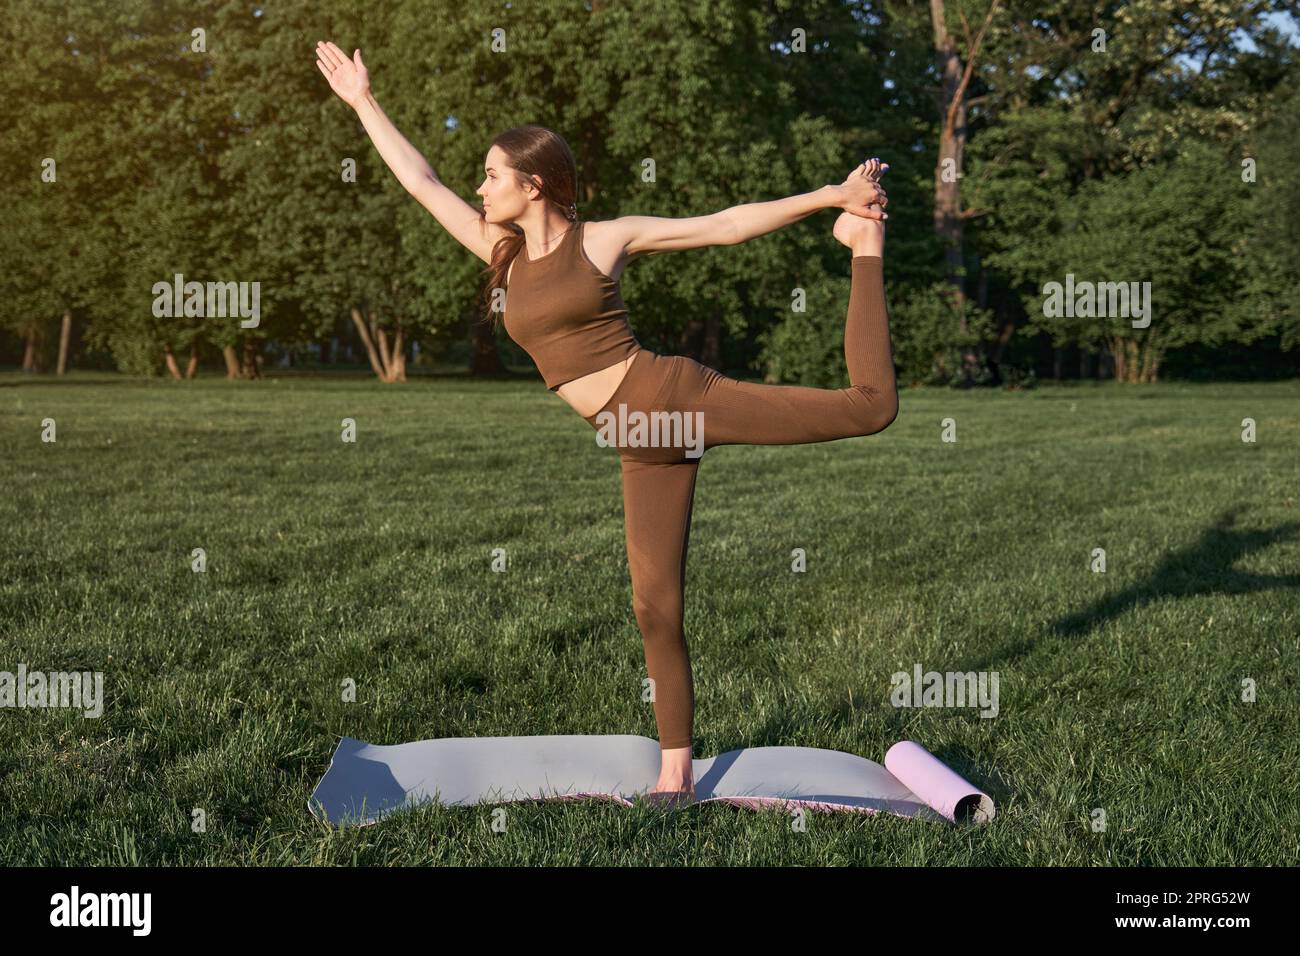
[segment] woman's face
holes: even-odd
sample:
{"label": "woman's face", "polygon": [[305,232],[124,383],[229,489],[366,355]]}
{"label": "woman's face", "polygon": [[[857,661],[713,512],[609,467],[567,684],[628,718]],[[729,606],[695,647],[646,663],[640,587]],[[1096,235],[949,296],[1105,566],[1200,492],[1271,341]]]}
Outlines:
{"label": "woman's face", "polygon": [[485,219],[490,222],[498,223],[513,222],[522,216],[530,199],[530,192],[518,184],[515,171],[509,166],[507,154],[499,147],[494,145],[489,151],[484,162],[484,182],[475,192],[482,198]]}

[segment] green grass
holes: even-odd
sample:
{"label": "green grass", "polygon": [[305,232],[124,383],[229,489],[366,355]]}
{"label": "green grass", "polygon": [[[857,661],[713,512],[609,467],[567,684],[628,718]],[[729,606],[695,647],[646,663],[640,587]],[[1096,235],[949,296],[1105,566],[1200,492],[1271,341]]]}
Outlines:
{"label": "green grass", "polygon": [[[904,391],[899,420],[881,436],[816,445],[714,448],[702,462],[692,529],[686,620],[696,684],[696,757],[752,745],[836,748],[878,760],[900,738],[919,742],[995,798],[997,819],[976,829],[857,814],[810,815],[803,833],[784,815],[709,803],[675,813],[592,803],[508,804],[508,832],[491,832],[491,808],[426,807],[363,829],[334,830],[311,817],[305,802],[342,734],[381,744],[449,736],[656,733],[652,710],[639,699],[644,659],[630,603],[616,452],[596,447],[592,428],[535,381],[422,380],[403,385],[280,374],[258,383],[145,382],[85,373],[60,383],[0,374],[0,670],[103,670],[107,703],[99,720],[66,709],[0,709],[0,862],[8,864],[623,864],[1192,865],[1295,864],[1300,840],[1300,383],[1048,387],[1028,392]],[[892,707],[890,674],[923,670],[999,672],[1000,715],[982,719],[976,709]],[[340,442],[342,418],[357,419],[358,443]],[[491,549],[507,548],[509,571],[490,571]],[[1242,418],[1257,420],[1258,443],[1240,441]],[[794,547],[807,549],[808,572],[790,573]],[[944,417],[957,420],[957,444],[939,441]],[[57,443],[39,440],[44,418],[56,420]],[[209,569],[192,573],[190,551],[202,547]],[[1088,569],[1096,547],[1106,549],[1106,573]],[[1241,701],[1242,679],[1256,681],[1257,701]],[[340,699],[346,677],[357,681],[356,703]],[[206,832],[191,831],[193,809],[206,811]],[[1092,809],[1105,810],[1106,831],[1093,832]]]}

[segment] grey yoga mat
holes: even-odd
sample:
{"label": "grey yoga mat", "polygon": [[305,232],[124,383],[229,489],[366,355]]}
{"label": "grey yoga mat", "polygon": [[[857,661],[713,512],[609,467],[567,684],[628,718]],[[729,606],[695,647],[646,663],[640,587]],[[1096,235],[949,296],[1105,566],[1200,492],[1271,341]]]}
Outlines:
{"label": "grey yoga mat", "polygon": [[[437,800],[446,807],[553,799],[604,799],[628,806],[657,783],[661,752],[657,740],[635,735],[554,735],[546,736],[445,738],[391,745],[372,745],[346,736],[340,740],[329,767],[308,800],[309,810],[333,824],[366,825],[402,809]],[[859,756],[835,750],[784,746],[746,748],[692,761],[697,802],[723,801],[756,809],[767,806],[833,811],[889,812],[902,817],[980,823],[991,821],[995,812],[992,800],[916,743],[902,740],[887,751],[884,766]]]}

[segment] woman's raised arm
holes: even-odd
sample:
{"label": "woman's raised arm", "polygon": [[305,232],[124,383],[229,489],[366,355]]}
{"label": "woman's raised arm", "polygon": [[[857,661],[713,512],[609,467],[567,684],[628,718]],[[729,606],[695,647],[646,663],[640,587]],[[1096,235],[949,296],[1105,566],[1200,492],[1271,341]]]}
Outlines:
{"label": "woman's raised arm", "polygon": [[357,49],[350,60],[333,42],[319,42],[316,49],[318,67],[328,80],[334,92],[354,109],[381,157],[405,189],[423,205],[454,238],[485,262],[490,262],[492,247],[508,230],[486,222],[480,212],[444,185],[426,159],[401,133],[383,111],[371,92],[368,72]]}
{"label": "woman's raised arm", "polygon": [[371,92],[368,71],[361,59],[360,51],[356,50],[350,60],[333,42],[319,42],[316,50],[318,67],[328,80],[333,91],[356,111],[368,134],[383,159],[403,186],[409,190],[422,178],[437,179],[433,169],[420,153],[396,128],[378,105]]}

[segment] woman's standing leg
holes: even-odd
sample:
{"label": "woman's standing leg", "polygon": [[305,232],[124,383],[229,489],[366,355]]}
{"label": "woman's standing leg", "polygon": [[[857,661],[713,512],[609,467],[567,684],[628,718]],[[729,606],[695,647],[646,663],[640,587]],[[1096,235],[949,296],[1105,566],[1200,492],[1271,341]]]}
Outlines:
{"label": "woman's standing leg", "polygon": [[684,633],[684,593],[690,525],[699,459],[679,462],[643,461],[624,454],[622,462],[626,538],[634,611],[643,639],[648,674],[650,678],[662,752],[691,747],[694,706],[693,682]]}

